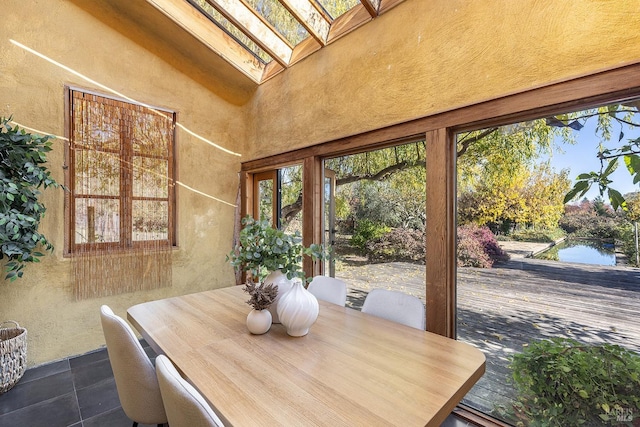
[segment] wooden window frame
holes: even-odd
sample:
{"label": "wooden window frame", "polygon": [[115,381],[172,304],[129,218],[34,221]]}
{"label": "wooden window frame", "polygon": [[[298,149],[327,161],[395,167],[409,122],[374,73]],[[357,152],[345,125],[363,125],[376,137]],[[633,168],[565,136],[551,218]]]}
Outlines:
{"label": "wooden window frame", "polygon": [[[111,96],[76,87],[65,86],[65,126],[67,140],[65,146],[65,185],[69,190],[65,195],[65,245],[64,255],[67,256],[87,250],[90,246],[92,251],[126,252],[134,249],[166,243],[167,247],[174,247],[176,243],[176,171],[175,154],[177,138],[176,132],[177,112]],[[118,157],[123,164],[127,163],[126,159],[135,157],[154,158],[166,159],[168,172],[167,198],[160,198],[168,202],[168,227],[166,239],[134,241],[132,237],[133,227],[133,220],[130,207],[126,209],[123,205],[123,199],[129,205],[136,200],[161,200],[155,197],[132,196],[134,194],[125,194],[123,180],[133,179],[121,167],[120,184],[120,189],[117,197],[113,196],[108,197],[120,200],[120,217],[125,218],[121,223],[119,242],[75,243],[75,200],[83,196],[75,196],[73,128],[74,122],[72,97],[75,91],[87,95],[94,96],[120,103],[124,103],[146,108],[170,115],[173,119],[171,140],[165,156],[160,157],[156,155],[134,154],[129,140],[121,147]],[[99,195],[90,198],[105,198]],[[133,189],[130,184],[127,191]]]}
{"label": "wooden window frame", "polygon": [[[277,167],[283,164],[302,161],[305,166],[305,202],[303,209],[305,244],[321,242],[322,236],[316,212],[322,196],[316,189],[322,182],[321,174],[314,174],[315,164],[319,170],[323,159],[395,145],[400,141],[421,137],[427,140],[427,162],[426,202],[427,221],[426,240],[431,243],[426,248],[426,295],[427,331],[456,339],[456,166],[455,133],[502,125],[629,100],[640,97],[640,63],[635,63],[547,85],[435,114],[414,120],[341,139],[242,163],[243,174],[249,174],[253,171]],[[475,425],[504,426],[501,422],[462,404],[455,411],[456,415]]]}
{"label": "wooden window frame", "polygon": [[[426,292],[427,330],[452,338],[456,338],[456,316],[455,205],[456,155],[454,137],[455,133],[518,122],[640,97],[640,62],[570,79],[412,120],[407,122],[328,142],[241,163],[242,176],[301,162],[304,166],[303,238],[305,243],[321,243],[322,235],[320,228],[321,198],[321,165],[323,159],[386,147],[417,138],[426,138],[427,144],[427,232],[427,255]],[[242,212],[250,211],[249,198],[243,197]],[[252,191],[246,187],[247,180],[242,181],[242,190],[246,195]]]}

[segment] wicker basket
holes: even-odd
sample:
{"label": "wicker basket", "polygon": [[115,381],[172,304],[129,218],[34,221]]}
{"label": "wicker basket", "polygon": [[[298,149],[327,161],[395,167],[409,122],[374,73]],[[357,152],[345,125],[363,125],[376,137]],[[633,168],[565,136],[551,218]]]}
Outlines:
{"label": "wicker basket", "polygon": [[[18,382],[25,372],[27,361],[27,330],[20,327],[18,323],[14,321],[7,321],[0,323],[0,394],[4,393],[12,388]],[[12,327],[6,327],[7,324],[12,324]]]}

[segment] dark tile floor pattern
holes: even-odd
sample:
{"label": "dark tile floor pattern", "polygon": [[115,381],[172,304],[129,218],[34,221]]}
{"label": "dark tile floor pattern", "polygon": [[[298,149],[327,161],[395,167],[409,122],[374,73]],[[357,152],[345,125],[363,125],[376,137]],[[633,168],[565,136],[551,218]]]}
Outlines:
{"label": "dark tile floor pattern", "polygon": [[[62,360],[27,370],[22,378],[15,387],[0,396],[0,427],[69,427],[104,427],[131,426],[132,422],[126,416],[120,405],[111,367],[106,349],[100,349],[87,354]],[[144,349],[151,358],[155,358],[155,353],[143,342]]]}
{"label": "dark tile floor pattern", "polygon": [[[27,370],[16,386],[0,396],[0,427],[130,427],[132,423],[125,414],[120,405],[111,367],[106,349],[100,349],[83,355],[48,364]],[[451,416],[441,426],[448,427],[464,427],[472,425]],[[143,347],[151,359],[155,359],[155,352],[142,340]],[[141,423],[139,427],[148,427]]]}

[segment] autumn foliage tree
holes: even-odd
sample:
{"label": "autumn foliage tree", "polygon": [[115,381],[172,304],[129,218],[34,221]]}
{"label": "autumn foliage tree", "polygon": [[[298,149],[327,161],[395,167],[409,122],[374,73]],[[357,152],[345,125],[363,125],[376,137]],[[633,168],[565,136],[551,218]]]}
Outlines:
{"label": "autumn foliage tree", "polygon": [[481,225],[491,225],[494,229],[501,228],[506,232],[512,227],[519,224],[527,226],[551,228],[557,226],[558,222],[564,211],[563,197],[570,187],[570,182],[567,171],[554,172],[548,164],[541,164],[530,168],[523,165],[511,173],[485,176],[472,188],[468,188],[460,194],[458,201],[458,213],[460,223],[475,223]]}

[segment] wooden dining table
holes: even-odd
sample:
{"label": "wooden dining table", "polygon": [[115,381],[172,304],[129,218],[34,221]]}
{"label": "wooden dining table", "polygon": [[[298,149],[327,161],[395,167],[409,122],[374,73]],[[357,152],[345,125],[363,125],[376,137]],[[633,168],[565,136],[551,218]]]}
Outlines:
{"label": "wooden dining table", "polygon": [[348,308],[320,301],[320,316],[305,337],[290,337],[282,324],[274,324],[265,335],[251,335],[246,328],[246,318],[250,308],[245,302],[248,298],[240,285],[138,304],[128,309],[128,319],[156,352],[164,354],[173,362],[184,377],[203,395],[226,426],[439,426],[485,371],[484,354],[471,345],[428,332],[412,328]]}

